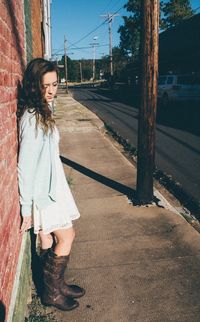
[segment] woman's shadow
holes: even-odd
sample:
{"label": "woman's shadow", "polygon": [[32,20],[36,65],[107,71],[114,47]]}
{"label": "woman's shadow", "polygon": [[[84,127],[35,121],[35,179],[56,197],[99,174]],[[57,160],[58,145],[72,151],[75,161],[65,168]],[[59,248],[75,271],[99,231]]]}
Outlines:
{"label": "woman's shadow", "polygon": [[0,322],[4,322],[5,321],[6,311],[5,305],[4,305],[2,301],[0,301]]}
{"label": "woman's shadow", "polygon": [[36,292],[39,297],[41,297],[43,289],[43,268],[41,259],[38,253],[37,240],[37,235],[34,234],[33,229],[30,230],[31,246],[31,261],[32,279],[35,286]]}

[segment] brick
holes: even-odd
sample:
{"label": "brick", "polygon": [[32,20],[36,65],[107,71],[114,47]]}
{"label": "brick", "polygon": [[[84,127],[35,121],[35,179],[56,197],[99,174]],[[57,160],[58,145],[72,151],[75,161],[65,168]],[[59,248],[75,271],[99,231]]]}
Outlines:
{"label": "brick", "polygon": [[[0,237],[1,242],[0,247],[0,284],[1,286],[0,293],[3,297],[3,301],[6,306],[6,312],[8,312],[10,298],[18,257],[21,241],[21,237],[18,232],[18,228],[20,224],[20,212],[17,177],[17,150],[18,146],[17,137],[17,122],[16,118],[17,100],[17,83],[22,80],[22,71],[24,67],[25,57],[26,53],[25,48],[27,49],[28,57],[42,56],[41,11],[40,0],[26,1],[0,1],[0,103],[0,196],[0,226],[1,224]],[[19,300],[19,304],[21,317],[24,309]],[[24,17],[26,20],[27,31],[25,36],[24,29]],[[24,287],[22,283],[20,293],[23,294]],[[16,312],[15,321],[19,321]],[[2,293],[2,284],[5,290]],[[25,6],[25,18],[24,15],[24,4]],[[22,299],[25,300],[25,295]]]}

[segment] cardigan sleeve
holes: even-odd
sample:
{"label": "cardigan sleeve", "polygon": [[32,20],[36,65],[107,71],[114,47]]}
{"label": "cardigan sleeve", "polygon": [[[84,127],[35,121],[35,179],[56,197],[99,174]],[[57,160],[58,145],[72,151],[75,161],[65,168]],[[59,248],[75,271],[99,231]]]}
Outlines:
{"label": "cardigan sleeve", "polygon": [[20,199],[21,209],[21,215],[24,217],[31,216],[32,212],[33,193],[34,185],[34,180],[36,173],[36,169],[40,154],[42,149],[43,143],[43,133],[42,129],[38,129],[36,134],[36,120],[34,115],[30,115],[30,116],[23,118],[20,123],[19,138],[19,144],[20,144],[19,148],[18,169],[18,178]]}

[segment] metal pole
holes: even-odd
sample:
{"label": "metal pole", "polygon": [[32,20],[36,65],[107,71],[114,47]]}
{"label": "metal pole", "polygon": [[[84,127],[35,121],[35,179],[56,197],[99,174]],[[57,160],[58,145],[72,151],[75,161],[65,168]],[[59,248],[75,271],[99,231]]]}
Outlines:
{"label": "metal pole", "polygon": [[93,83],[95,80],[95,43],[93,46]]}
{"label": "metal pole", "polygon": [[94,86],[95,76],[95,66],[96,52],[96,46],[100,44],[95,42],[94,43],[90,43],[91,47],[92,45],[93,51],[93,58],[92,63],[93,77],[92,76],[93,80],[93,84]]}
{"label": "metal pole", "polygon": [[82,84],[82,65],[81,61],[79,62],[80,68],[80,80]]}
{"label": "metal pole", "polygon": [[152,202],[153,198],[153,176],[155,156],[155,134],[156,118],[157,96],[158,57],[158,41],[159,19],[159,0],[142,0],[142,15],[141,49],[141,66],[140,81],[141,91],[140,108],[139,119],[138,142],[138,151],[137,174],[137,195],[140,203],[145,204]]}
{"label": "metal pole", "polygon": [[65,72],[66,88],[66,93],[68,93],[68,73],[67,58],[67,41],[65,35],[64,37],[64,58]]}

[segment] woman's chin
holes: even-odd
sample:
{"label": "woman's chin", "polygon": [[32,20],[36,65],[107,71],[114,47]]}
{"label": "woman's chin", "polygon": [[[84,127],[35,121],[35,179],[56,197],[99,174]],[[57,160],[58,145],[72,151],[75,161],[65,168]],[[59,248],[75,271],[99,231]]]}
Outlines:
{"label": "woman's chin", "polygon": [[47,103],[49,103],[53,101],[53,98],[46,98]]}

